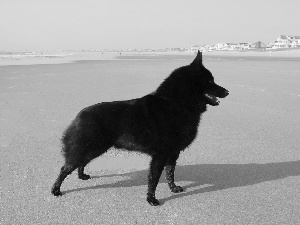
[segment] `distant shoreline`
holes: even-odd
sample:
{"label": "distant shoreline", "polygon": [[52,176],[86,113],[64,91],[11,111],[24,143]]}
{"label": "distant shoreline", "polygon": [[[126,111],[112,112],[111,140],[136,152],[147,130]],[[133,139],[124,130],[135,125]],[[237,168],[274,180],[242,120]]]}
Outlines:
{"label": "distant shoreline", "polygon": [[[34,52],[30,53],[20,52],[10,53],[4,52],[0,53],[0,66],[17,65],[24,65],[47,64],[54,64],[71,63],[76,61],[91,60],[116,60],[125,59],[124,55],[125,56],[137,58],[140,56],[154,56],[175,55],[179,56],[190,55],[194,55],[196,52],[183,52],[175,51],[161,52],[157,51],[147,52],[97,52],[90,51],[82,52],[74,52],[72,51],[68,52],[46,51],[44,52]],[[267,57],[296,58],[300,58],[300,49],[290,49],[288,50],[281,50],[249,51],[221,51],[203,52],[204,56],[248,57]]]}

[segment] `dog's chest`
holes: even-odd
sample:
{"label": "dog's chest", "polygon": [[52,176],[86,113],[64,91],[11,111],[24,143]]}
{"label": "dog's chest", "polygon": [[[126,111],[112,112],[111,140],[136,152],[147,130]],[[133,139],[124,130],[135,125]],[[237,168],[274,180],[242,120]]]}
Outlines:
{"label": "dog's chest", "polygon": [[193,142],[197,135],[198,127],[200,120],[200,116],[194,115],[188,114],[190,113],[185,113],[184,116],[180,116],[181,120],[179,121],[174,121],[174,125],[172,133],[173,133],[173,142],[181,149],[179,150],[183,150]]}

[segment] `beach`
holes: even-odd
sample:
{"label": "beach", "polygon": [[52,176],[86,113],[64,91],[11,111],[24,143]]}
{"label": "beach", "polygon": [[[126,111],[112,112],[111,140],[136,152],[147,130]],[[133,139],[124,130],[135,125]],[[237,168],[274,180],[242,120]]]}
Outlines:
{"label": "beach", "polygon": [[158,53],[103,53],[99,52],[73,53],[45,53],[45,57],[4,58],[0,60],[0,139],[1,183],[0,224],[231,224],[300,224],[300,218],[300,155],[299,151],[300,105],[300,57],[299,50],[283,52],[243,53],[235,52],[203,53],[204,64],[213,74],[216,82],[230,91],[230,95],[216,107],[208,106],[208,110],[203,114],[196,139],[191,146],[181,154],[175,173],[177,184],[183,187],[186,192],[174,194],[169,191],[164,171],[157,189],[156,196],[163,204],[158,207],[151,207],[146,201],[148,156],[112,150],[89,164],[86,170],[93,178],[86,181],[78,180],[76,170],[65,180],[61,189],[64,196],[56,197],[51,195],[50,190],[63,164],[60,139],[63,131],[82,108],[100,102],[137,98],[154,91],[163,80],[176,68],[191,63],[195,55],[191,53],[176,54]]}

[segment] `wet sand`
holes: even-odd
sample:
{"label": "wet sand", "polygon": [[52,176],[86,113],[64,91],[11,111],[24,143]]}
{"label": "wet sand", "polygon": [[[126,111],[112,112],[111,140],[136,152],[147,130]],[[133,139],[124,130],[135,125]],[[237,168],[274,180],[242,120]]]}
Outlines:
{"label": "wet sand", "polygon": [[12,65],[0,67],[0,136],[1,182],[0,224],[300,224],[300,196],[299,192],[300,180],[299,128],[300,124],[300,65],[297,59],[252,60],[230,57],[212,57],[205,53],[204,64],[214,74],[216,82],[230,90],[230,95],[217,107],[208,107],[208,111],[203,115],[197,139],[189,148],[181,154],[175,176],[178,184],[184,187],[185,192],[178,194],[170,194],[163,174],[157,189],[157,197],[163,204],[159,207],[151,207],[146,201],[148,157],[143,155],[122,153],[113,150],[102,157],[93,161],[86,169],[93,179],[86,181],[78,180],[76,171],[66,179],[61,188],[64,195],[58,198],[51,195],[50,190],[63,162],[60,152],[60,141],[61,133],[82,108],[98,102],[119,100],[140,97],[154,90],[173,69],[190,63],[193,55],[176,58],[134,60],[124,57],[117,61],[115,55],[106,58],[88,54],[83,57],[71,57],[67,59],[44,59],[48,63],[33,62],[42,65]]}

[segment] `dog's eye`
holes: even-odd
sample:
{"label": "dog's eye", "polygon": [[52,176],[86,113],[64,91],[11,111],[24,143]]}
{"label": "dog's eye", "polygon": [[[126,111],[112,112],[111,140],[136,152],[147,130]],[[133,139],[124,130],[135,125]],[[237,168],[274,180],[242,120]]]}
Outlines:
{"label": "dog's eye", "polygon": [[214,81],[213,80],[209,80],[209,82],[211,85]]}

